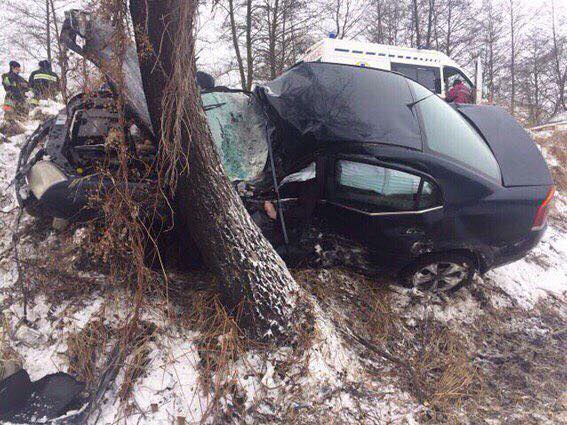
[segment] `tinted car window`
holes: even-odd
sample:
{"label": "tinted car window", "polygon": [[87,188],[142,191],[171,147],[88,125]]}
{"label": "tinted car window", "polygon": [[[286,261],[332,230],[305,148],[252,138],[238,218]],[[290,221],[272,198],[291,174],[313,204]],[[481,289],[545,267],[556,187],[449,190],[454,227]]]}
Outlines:
{"label": "tinted car window", "polygon": [[[371,204],[378,207],[384,211],[411,211],[415,209],[417,199],[420,189],[421,177],[398,170],[386,168],[376,165],[339,159],[336,163],[335,177],[338,189],[336,193],[339,198],[365,204]],[[420,207],[428,208],[438,201],[438,194],[436,188],[427,182],[427,194],[423,189],[424,199],[419,202]],[[425,180],[422,188],[426,187]]]}
{"label": "tinted car window", "polygon": [[417,103],[416,107],[418,107],[423,117],[423,125],[428,147],[432,150],[462,163],[496,180],[501,181],[499,166],[492,152],[486,143],[471,125],[456,111],[444,101],[436,96],[430,96]]}
{"label": "tinted car window", "polygon": [[433,184],[426,180],[424,180],[419,200],[419,209],[424,209],[431,208],[436,206],[441,205],[441,197],[439,192],[437,188]]}

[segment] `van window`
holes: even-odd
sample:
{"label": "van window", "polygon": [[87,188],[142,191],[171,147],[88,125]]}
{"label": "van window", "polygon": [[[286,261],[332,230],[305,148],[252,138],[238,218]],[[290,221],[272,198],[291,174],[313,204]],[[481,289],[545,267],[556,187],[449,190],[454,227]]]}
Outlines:
{"label": "van window", "polygon": [[392,71],[398,72],[426,87],[433,92],[440,94],[441,93],[440,74],[439,68],[422,66],[409,64],[393,63],[392,61],[391,67]]}
{"label": "van window", "polygon": [[409,173],[372,164],[345,160],[338,160],[335,165],[336,197],[353,202],[359,205],[374,206],[370,209],[387,212],[392,211],[413,211],[430,207],[439,202],[439,195],[435,186],[418,176]]}
{"label": "van window", "polygon": [[468,87],[472,92],[474,88],[472,83],[468,77],[460,70],[456,68],[452,67],[445,66],[443,72],[444,76],[445,90],[447,93],[457,79],[461,80],[467,88]]}
{"label": "van window", "polygon": [[500,182],[501,178],[499,166],[492,152],[486,143],[473,127],[455,110],[448,104],[436,96],[430,96],[417,103],[422,118],[424,131],[428,148],[434,151],[464,164]]}

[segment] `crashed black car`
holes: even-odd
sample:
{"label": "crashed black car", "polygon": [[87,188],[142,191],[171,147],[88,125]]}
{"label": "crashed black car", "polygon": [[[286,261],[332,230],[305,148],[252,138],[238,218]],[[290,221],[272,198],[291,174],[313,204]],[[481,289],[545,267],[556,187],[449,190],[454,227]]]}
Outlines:
{"label": "crashed black car", "polygon": [[[216,88],[202,92],[203,104],[226,172],[237,187],[253,188],[240,192],[247,203],[265,202],[269,193],[283,213],[266,232],[273,245],[300,243],[303,229],[314,223],[329,234],[339,235],[362,244],[368,264],[398,272],[403,282],[418,289],[451,292],[469,282],[476,271],[481,273],[521,258],[542,239],[554,188],[548,167],[531,138],[506,111],[496,106],[450,105],[419,84],[394,72],[327,63],[301,63],[248,95]],[[112,92],[101,92],[97,97],[74,97],[56,119],[43,125],[24,148],[17,180],[18,193],[23,205],[31,211],[61,218],[76,218],[85,207],[88,191],[109,184],[94,173],[93,162],[109,156],[105,138],[118,122],[111,108],[100,106],[112,100]],[[139,99],[131,103],[125,131],[133,147],[142,155],[153,155],[147,108]],[[45,147],[30,158],[27,151],[42,137]],[[294,208],[305,212],[305,204],[312,204],[300,220],[286,219],[286,215],[294,216]],[[258,224],[270,222],[257,207]],[[130,75],[139,81],[139,69]],[[266,191],[265,182],[276,182]],[[130,92],[130,98],[136,98],[140,92]],[[139,82],[130,87],[141,87]]]}

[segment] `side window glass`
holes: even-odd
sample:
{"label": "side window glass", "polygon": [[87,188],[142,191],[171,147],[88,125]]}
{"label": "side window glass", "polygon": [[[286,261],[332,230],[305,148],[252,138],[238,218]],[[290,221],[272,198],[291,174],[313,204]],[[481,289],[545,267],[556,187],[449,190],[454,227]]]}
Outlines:
{"label": "side window glass", "polygon": [[418,67],[410,65],[406,64],[392,63],[391,66],[392,71],[394,71],[404,75],[405,76],[415,81],[418,81],[417,68]]}
{"label": "side window glass", "polygon": [[446,93],[452,87],[454,83],[457,79],[461,80],[466,87],[472,90],[473,86],[468,77],[459,70],[455,68],[451,67],[444,67],[444,76]]}
{"label": "side window glass", "polygon": [[422,68],[418,68],[418,82],[433,92],[437,93],[441,93],[440,86],[439,69],[436,73],[434,69]]}
{"label": "side window glass", "polygon": [[[336,192],[337,197],[351,202],[360,206],[371,206],[373,210],[385,211],[413,211],[418,205],[421,209],[421,204],[429,206],[438,202],[438,194],[433,185],[427,184],[427,192],[426,199],[418,201],[421,181],[421,177],[401,171],[370,164],[338,159],[335,166]],[[425,188],[422,187],[422,194]]]}
{"label": "side window glass", "polygon": [[440,71],[439,68],[430,67],[426,67],[415,65],[392,63],[391,68],[393,71],[398,72],[415,81],[421,84],[434,93],[441,93]]}
{"label": "side window glass", "polygon": [[419,210],[431,208],[437,206],[441,204],[441,197],[438,190],[436,186],[429,182],[424,180],[424,181],[419,199]]}

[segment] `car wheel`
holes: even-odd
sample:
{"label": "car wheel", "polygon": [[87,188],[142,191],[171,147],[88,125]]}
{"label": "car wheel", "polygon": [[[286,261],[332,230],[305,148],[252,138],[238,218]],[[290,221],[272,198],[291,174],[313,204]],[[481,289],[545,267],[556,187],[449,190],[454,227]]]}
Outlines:
{"label": "car wheel", "polygon": [[433,254],[420,259],[405,269],[401,274],[401,281],[405,286],[425,292],[431,292],[452,293],[471,282],[476,270],[474,261],[471,257],[464,255],[452,253],[442,253],[438,254]]}

